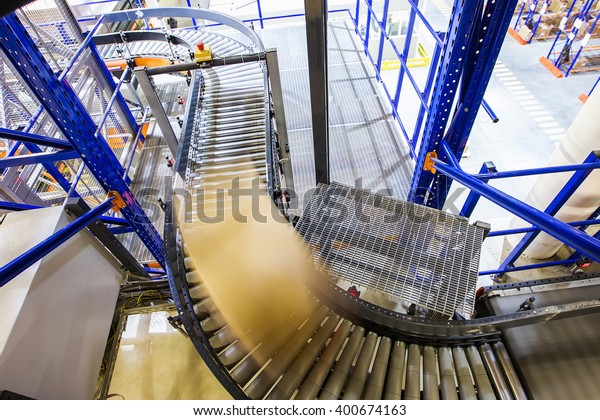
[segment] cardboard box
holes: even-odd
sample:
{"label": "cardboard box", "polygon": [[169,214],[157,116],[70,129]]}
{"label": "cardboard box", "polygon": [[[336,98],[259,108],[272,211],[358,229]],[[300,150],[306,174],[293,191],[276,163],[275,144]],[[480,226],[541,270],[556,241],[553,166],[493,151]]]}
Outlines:
{"label": "cardboard box", "polygon": [[541,37],[545,37],[549,36],[551,32],[554,27],[551,25],[545,23],[541,23],[538,27],[536,32],[536,36]]}
{"label": "cardboard box", "polygon": [[550,4],[547,9],[547,12],[552,13],[558,13],[563,9],[564,5],[562,1],[558,0],[552,0],[552,2]]}
{"label": "cardboard box", "polygon": [[586,57],[580,56],[574,64],[573,67],[573,69],[579,69],[587,65],[588,64],[588,60]]}
{"label": "cardboard box", "polygon": [[533,34],[532,33],[532,32],[527,26],[523,25],[518,32],[518,34],[525,42],[529,42]]}

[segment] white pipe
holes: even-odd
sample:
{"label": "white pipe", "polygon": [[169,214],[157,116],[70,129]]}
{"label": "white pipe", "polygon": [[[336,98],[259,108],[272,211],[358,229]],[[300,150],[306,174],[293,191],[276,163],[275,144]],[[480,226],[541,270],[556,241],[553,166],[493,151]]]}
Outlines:
{"label": "white pipe", "polygon": [[[563,139],[545,166],[575,164],[583,162],[593,150],[600,150],[600,90],[596,90],[589,97],[567,131]],[[585,181],[555,216],[559,221],[570,222],[588,219],[600,205],[600,170],[594,170]],[[524,201],[543,211],[556,196],[574,172],[563,173],[540,176]],[[536,259],[548,259],[555,255],[563,243],[542,232],[525,251],[526,255]],[[512,225],[525,226],[524,222],[513,220]]]}

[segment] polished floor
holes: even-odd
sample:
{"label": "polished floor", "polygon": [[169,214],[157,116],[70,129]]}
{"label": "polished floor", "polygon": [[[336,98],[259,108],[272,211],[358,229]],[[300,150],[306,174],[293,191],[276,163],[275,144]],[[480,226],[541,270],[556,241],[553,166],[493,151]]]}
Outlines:
{"label": "polished floor", "polygon": [[143,400],[209,400],[232,399],[228,393],[209,370],[189,339],[171,326],[167,319],[172,314],[166,311],[154,311],[126,315],[125,328],[121,336],[111,380],[106,399]]}

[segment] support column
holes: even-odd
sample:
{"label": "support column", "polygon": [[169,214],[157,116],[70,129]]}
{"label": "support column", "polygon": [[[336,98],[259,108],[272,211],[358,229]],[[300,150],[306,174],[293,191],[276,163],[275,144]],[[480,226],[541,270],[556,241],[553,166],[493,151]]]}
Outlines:
{"label": "support column", "polygon": [[429,109],[429,114],[427,119],[409,195],[409,201],[441,209],[445,202],[451,183],[447,177],[424,170],[424,165],[429,153],[436,152],[442,161],[448,160],[446,154],[440,147],[440,141],[444,139],[457,159],[461,158],[497,58],[517,2],[513,0],[491,2],[482,0],[470,2],[456,2],[445,43]]}
{"label": "support column", "polygon": [[177,156],[178,141],[164,108],[154,88],[153,82],[148,75],[145,67],[135,67],[134,72],[135,76],[138,81],[146,99],[166,142],[172,156]]}
{"label": "support column", "polygon": [[305,0],[305,14],[308,54],[309,77],[312,115],[312,125],[316,183],[330,184],[329,162],[328,109],[327,45],[327,0]]}
{"label": "support column", "polygon": [[280,156],[287,189],[294,189],[293,175],[291,158],[289,152],[289,147],[283,97],[277,52],[274,48],[266,51],[266,60],[273,104],[277,135],[280,146]]}

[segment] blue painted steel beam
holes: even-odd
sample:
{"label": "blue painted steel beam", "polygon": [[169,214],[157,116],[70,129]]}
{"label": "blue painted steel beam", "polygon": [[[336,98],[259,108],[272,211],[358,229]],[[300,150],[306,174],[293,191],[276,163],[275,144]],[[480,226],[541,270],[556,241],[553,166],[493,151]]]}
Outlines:
{"label": "blue painted steel beam", "polygon": [[[65,192],[68,192],[71,186],[69,182],[59,170],[51,163],[42,163],[43,166],[47,173],[62,187]],[[8,156],[15,156],[17,152],[20,145],[22,144],[32,153],[43,153],[43,150],[37,145],[33,143],[25,143],[17,142],[13,147],[10,152]],[[32,118],[36,118],[35,116]],[[28,131],[27,129],[24,131]]]}
{"label": "blue painted steel beam", "polygon": [[[108,118],[114,111],[112,108],[115,102],[120,97],[122,100],[123,98],[120,92],[120,88],[122,84],[129,75],[131,71],[131,69],[128,65],[123,72],[119,81],[116,86],[112,80],[112,76],[110,79],[113,87],[113,93],[109,101],[105,105],[105,111],[101,117],[96,130],[96,136],[100,134],[105,123]],[[131,128],[133,132],[137,131],[139,127],[138,127],[134,120],[134,124]],[[127,105],[125,109],[129,109]],[[102,65],[106,67],[104,63]]]}
{"label": "blue painted steel beam", "polygon": [[161,238],[126,183],[122,178],[123,168],[104,138],[94,136],[96,126],[72,88],[65,80],[60,81],[15,14],[11,14],[0,19],[0,37],[3,41],[0,45],[19,72],[22,79],[28,83],[32,91],[53,120],[83,159],[87,167],[106,191],[116,191],[122,198],[126,205],[121,211],[122,215],[135,229],[137,234],[161,266],[165,266],[165,255]]}
{"label": "blue painted steel beam", "polygon": [[476,178],[483,180],[501,179],[524,176],[550,174],[555,173],[570,172],[585,169],[595,169],[600,168],[600,162],[592,162],[588,163],[555,166],[520,170],[506,171],[473,175]]}
{"label": "blue painted steel beam", "polygon": [[[546,214],[553,216],[557,213],[590,174],[593,170],[588,168],[575,171],[575,172],[545,210]],[[519,258],[529,245],[530,245],[540,232],[536,231],[527,233],[513,249],[500,265],[499,270],[501,271],[513,265],[515,261]],[[586,159],[583,163],[598,163],[600,154],[592,153]],[[548,233],[552,235],[549,231]]]}
{"label": "blue painted steel beam", "polygon": [[483,108],[491,119],[493,123],[495,123],[499,122],[499,118],[497,115],[490,106],[484,98],[482,101],[482,106]]}
{"label": "blue painted steel beam", "polygon": [[[429,108],[428,106],[432,90],[433,90],[434,82],[443,46],[443,45],[436,43],[434,47],[434,52],[433,52],[424,91],[420,94],[422,103],[420,106],[419,112],[415,126],[412,139],[410,140],[410,144],[413,150],[416,147],[424,120],[425,114]],[[445,34],[439,34],[440,40],[445,38]]]}
{"label": "blue painted steel beam", "polygon": [[[480,195],[473,191],[470,191],[460,212],[460,216],[469,218],[474,210],[480,198]],[[492,162],[484,162],[480,170],[479,174],[483,174],[496,172],[496,168]],[[489,180],[483,180],[483,182],[487,184]],[[481,179],[476,176],[475,178]]]}
{"label": "blue painted steel beam", "polygon": [[0,169],[11,167],[28,165],[67,160],[79,158],[79,154],[73,150],[68,151],[46,152],[16,156],[8,158],[0,159]]}
{"label": "blue painted steel beam", "polygon": [[23,141],[21,142],[33,143],[38,145],[51,147],[65,149],[73,149],[70,143],[64,140],[58,139],[37,134],[30,133],[22,131],[12,130],[0,127],[0,138],[4,138],[14,140]]}
{"label": "blue painted steel beam", "polygon": [[166,273],[165,271],[160,269],[148,267],[145,267],[144,269],[148,274],[152,274],[165,275]]}
{"label": "blue painted steel beam", "polygon": [[[492,231],[487,234],[487,237],[494,237],[511,235],[516,234],[532,232],[538,231],[540,229],[532,226],[528,227]],[[600,220],[587,219],[589,220],[578,221],[574,222],[568,222],[567,224],[574,227],[582,227],[584,228],[589,226],[596,225],[600,224]]]}
{"label": "blue painted steel beam", "polygon": [[596,87],[600,82],[600,77],[599,77],[594,84],[590,90],[588,94],[588,96],[590,96]]}
{"label": "blue painted steel beam", "polygon": [[497,270],[483,270],[478,273],[479,276],[490,275],[500,275],[506,272],[524,271],[549,267],[556,266],[561,266],[573,264],[577,263],[577,259],[570,257],[565,260],[554,261],[550,261],[539,263],[522,266],[510,267],[503,271]]}
{"label": "blue painted steel beam", "polygon": [[[562,28],[559,25],[559,29],[554,40],[550,49],[546,57],[549,60],[559,39],[562,34],[564,28]],[[577,0],[572,0],[570,6],[565,15],[565,18],[569,18],[572,11],[575,5],[576,1]]]}
{"label": "blue painted steel beam", "polygon": [[[570,259],[574,259],[577,261],[583,258],[584,256],[580,251],[576,251],[568,258]],[[599,231],[595,233],[593,237],[599,240],[600,242],[600,229]]]}
{"label": "blue painted steel beam", "polygon": [[0,268],[0,287],[2,287],[36,262],[40,260],[98,218],[113,207],[112,199],[110,199],[78,218],[49,237],[16,258],[7,264]]}
{"label": "blue painted steel beam", "polygon": [[[190,0],[186,0],[187,5],[190,9],[192,6],[191,2]],[[192,24],[195,26],[197,26],[197,22],[195,18],[192,18]]]}
{"label": "blue painted steel beam", "polygon": [[[0,201],[0,209],[7,210],[18,211],[38,209],[43,207],[33,205],[17,203],[8,202]],[[129,222],[125,219],[109,216],[102,216],[98,219],[107,224],[123,226],[129,226]]]}
{"label": "blue painted steel beam", "polygon": [[264,29],[263,17],[261,3],[260,5],[260,0],[256,0],[257,2],[257,8],[260,25],[261,29]]}
{"label": "blue painted steel beam", "polygon": [[[546,9],[549,4],[549,0],[544,0],[544,4],[537,15],[537,19],[535,24],[532,30],[532,35],[529,40],[527,44],[531,44],[536,34],[538,28],[541,22],[543,15],[545,12],[545,7]],[[544,12],[544,13],[542,13],[543,10]],[[533,16],[536,17],[536,15]]]}
{"label": "blue painted steel beam", "polygon": [[[409,21],[407,27],[407,32],[405,37],[404,48],[401,57],[396,50],[396,53],[398,57],[401,62],[406,60],[409,54],[410,50],[410,46],[414,29],[416,18],[416,14],[418,10],[418,0],[415,0],[411,5],[411,9],[409,15]],[[399,104],[399,98],[405,72],[405,68],[401,67],[399,72],[395,95],[393,105],[394,109],[397,109]],[[420,97],[420,89],[416,88],[417,94],[418,92]]]}
{"label": "blue painted steel beam", "polygon": [[17,203],[10,202],[0,201],[0,209],[7,210],[15,211],[30,210],[40,208],[42,207],[32,205]]}
{"label": "blue painted steel beam", "polygon": [[[427,203],[434,177],[433,173],[423,170],[427,154],[437,150],[450,117],[452,105],[458,89],[458,84],[465,64],[466,52],[477,14],[478,5],[456,2],[453,11],[443,49],[435,85],[423,136],[416,163],[408,199],[417,204]],[[414,6],[411,10],[415,10]]]}
{"label": "blue painted steel beam", "polygon": [[363,41],[364,50],[366,54],[370,54],[368,46],[370,34],[371,18],[372,14],[373,16],[372,9],[372,0],[364,0],[366,1],[367,9],[367,18],[365,26],[365,37]]}
{"label": "blue painted steel beam", "polygon": [[131,227],[129,226],[125,226],[127,227],[123,227],[109,228],[110,232],[114,235],[129,233],[132,233],[136,231]]}
{"label": "blue painted steel beam", "polygon": [[[470,135],[475,120],[483,101],[483,97],[486,90],[516,6],[517,0],[498,2],[487,2],[477,10],[478,16],[484,16],[474,24],[474,32],[467,49],[466,62],[457,103],[452,120],[444,137],[448,143],[455,156],[460,160]],[[441,209],[445,202],[451,186],[451,180],[445,177],[435,177],[432,183],[430,196],[426,205]]]}
{"label": "blue painted steel beam", "polygon": [[[378,54],[376,67],[376,71],[378,80],[381,80],[380,74],[383,56],[384,44],[387,37],[386,30],[380,32],[380,40],[378,50]],[[384,2],[381,19],[379,22],[379,25],[385,28],[387,20],[389,8],[389,0],[384,0]]]}
{"label": "blue painted steel beam", "polygon": [[457,168],[435,159],[435,166],[436,170],[453,179],[519,217],[537,227],[566,244],[600,262],[600,242],[579,230],[531,206],[520,201],[509,195],[490,186]]}

